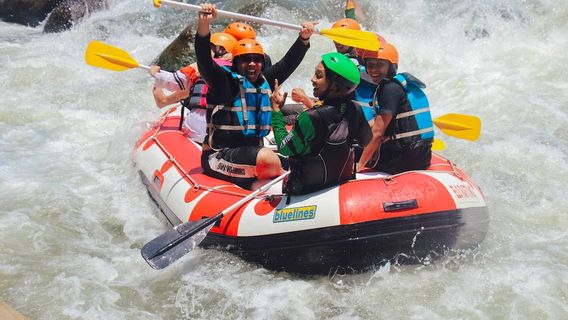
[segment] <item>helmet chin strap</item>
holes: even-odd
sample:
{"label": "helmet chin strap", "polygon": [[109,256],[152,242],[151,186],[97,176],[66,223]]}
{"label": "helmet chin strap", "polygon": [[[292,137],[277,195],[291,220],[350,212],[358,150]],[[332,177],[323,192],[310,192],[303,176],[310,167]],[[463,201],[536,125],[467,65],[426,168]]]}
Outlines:
{"label": "helmet chin strap", "polygon": [[335,81],[330,84],[319,98],[319,99],[323,101],[329,98],[330,94],[332,93],[332,90],[335,86],[337,89],[337,85]]}
{"label": "helmet chin strap", "polygon": [[388,77],[390,78],[394,77],[397,73],[397,65],[389,61]]}
{"label": "helmet chin strap", "polygon": [[326,100],[328,96],[330,91],[330,87],[328,87],[318,98],[323,101],[325,101]]}

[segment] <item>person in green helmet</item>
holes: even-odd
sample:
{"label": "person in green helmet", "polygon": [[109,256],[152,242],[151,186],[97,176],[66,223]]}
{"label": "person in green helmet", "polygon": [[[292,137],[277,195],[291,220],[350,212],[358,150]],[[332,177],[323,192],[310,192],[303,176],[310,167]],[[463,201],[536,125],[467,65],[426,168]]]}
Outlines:
{"label": "person in green helmet", "polygon": [[272,125],[276,144],[280,153],[289,158],[291,172],[284,189],[287,193],[296,194],[304,194],[346,181],[354,176],[354,154],[352,145],[355,141],[362,146],[366,146],[372,136],[371,130],[359,105],[353,102],[353,92],[359,83],[360,77],[358,68],[350,59],[341,53],[334,52],[322,55],[322,61],[316,66],[314,74],[311,80],[313,87],[313,95],[322,101],[322,107],[309,109],[302,112],[290,132],[286,130],[285,123],[281,109],[286,99],[287,92],[281,94],[277,82],[271,96],[272,118]]}

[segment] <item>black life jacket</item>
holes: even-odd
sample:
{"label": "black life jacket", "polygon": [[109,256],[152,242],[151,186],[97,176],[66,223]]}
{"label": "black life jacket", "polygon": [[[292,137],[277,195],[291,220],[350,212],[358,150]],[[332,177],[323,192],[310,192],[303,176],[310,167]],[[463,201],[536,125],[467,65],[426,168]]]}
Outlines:
{"label": "black life jacket", "polygon": [[190,90],[190,94],[188,98],[182,100],[182,102],[186,108],[190,109],[197,108],[206,109],[207,106],[206,97],[208,90],[208,86],[203,78],[199,77],[195,82]]}
{"label": "black life jacket", "polygon": [[337,107],[326,105],[321,107],[313,108],[307,111],[310,115],[312,122],[319,121],[324,124],[322,127],[327,132],[322,132],[320,136],[325,135],[326,139],[313,146],[313,150],[319,150],[312,155],[302,156],[295,156],[290,158],[290,166],[291,172],[287,186],[287,192],[294,194],[303,194],[311,192],[346,181],[352,178],[354,173],[354,152],[352,147],[353,139],[349,131],[349,121]]}
{"label": "black life jacket", "polygon": [[[394,150],[400,150],[411,145],[415,145],[418,142],[429,143],[433,140],[434,134],[433,124],[427,97],[421,89],[426,87],[422,82],[413,76],[407,73],[401,73],[392,78],[384,80],[377,89],[376,95],[381,95],[385,83],[393,82],[401,87],[406,96],[396,115],[387,128],[385,134],[388,139],[383,144],[382,148]],[[372,101],[377,101],[375,96]]]}

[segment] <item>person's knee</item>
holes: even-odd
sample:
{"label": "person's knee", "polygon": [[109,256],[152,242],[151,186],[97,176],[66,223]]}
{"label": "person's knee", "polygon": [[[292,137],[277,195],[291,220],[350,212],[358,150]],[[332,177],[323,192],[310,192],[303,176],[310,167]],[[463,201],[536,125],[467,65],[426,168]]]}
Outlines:
{"label": "person's knee", "polygon": [[271,150],[266,148],[262,148],[259,152],[257,156],[256,166],[257,168],[257,179],[265,179],[277,176],[281,173],[282,169],[281,167],[280,160],[276,154]]}

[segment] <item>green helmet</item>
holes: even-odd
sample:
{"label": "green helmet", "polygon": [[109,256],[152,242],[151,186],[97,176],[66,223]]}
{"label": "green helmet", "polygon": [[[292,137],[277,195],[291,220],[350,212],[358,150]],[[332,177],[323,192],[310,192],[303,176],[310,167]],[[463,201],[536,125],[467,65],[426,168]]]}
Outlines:
{"label": "green helmet", "polygon": [[338,83],[341,87],[347,89],[347,93],[348,93],[354,90],[360,82],[360,76],[359,69],[352,60],[345,55],[337,52],[333,52],[322,55],[322,63],[327,71],[329,70],[333,74],[330,78],[334,81]]}

